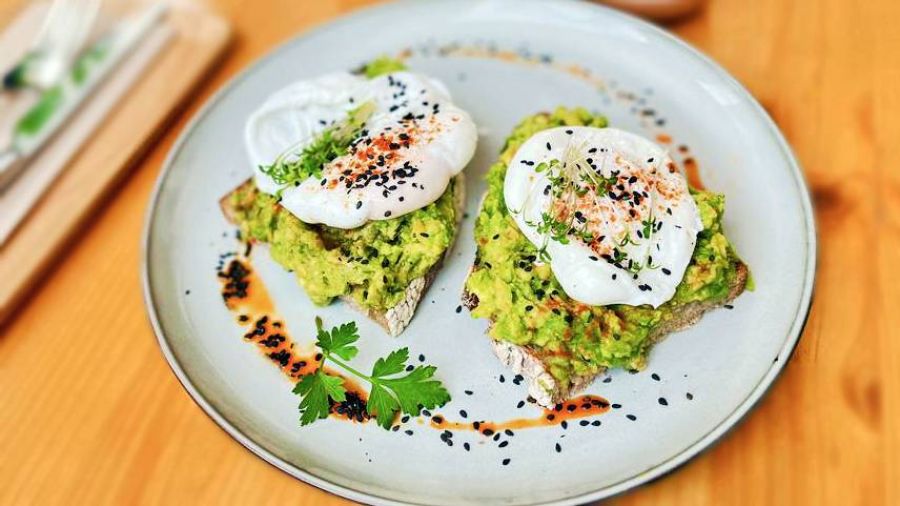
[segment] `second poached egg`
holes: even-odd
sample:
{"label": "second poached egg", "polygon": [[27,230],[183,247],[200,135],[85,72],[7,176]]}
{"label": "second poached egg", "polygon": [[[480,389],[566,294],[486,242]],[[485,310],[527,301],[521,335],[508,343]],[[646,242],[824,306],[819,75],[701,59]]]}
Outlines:
{"label": "second poached egg", "polygon": [[567,294],[575,300],[591,305],[625,304],[658,306],[671,299],[693,254],[697,234],[703,227],[696,204],[691,196],[685,179],[662,147],[640,136],[614,128],[560,127],[539,132],[524,143],[510,162],[504,181],[505,202],[519,228],[539,250],[544,261],[548,261],[555,276]]}

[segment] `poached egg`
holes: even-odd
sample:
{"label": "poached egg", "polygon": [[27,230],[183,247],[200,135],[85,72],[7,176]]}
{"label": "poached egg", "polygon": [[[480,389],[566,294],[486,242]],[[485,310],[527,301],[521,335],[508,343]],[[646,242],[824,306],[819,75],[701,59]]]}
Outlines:
{"label": "poached egg", "polygon": [[687,183],[664,148],[640,136],[614,128],[560,127],[539,132],[526,141],[511,160],[504,181],[505,203],[520,230],[541,251],[540,260],[548,262],[555,276],[569,297],[589,305],[627,304],[659,306],[672,298],[692,257],[697,235],[703,228],[698,209],[689,192]]}
{"label": "poached egg", "polygon": [[[474,154],[477,142],[477,128],[468,113],[454,105],[445,86],[436,80],[411,72],[396,72],[371,79],[344,72],[296,82],[273,94],[250,116],[245,128],[245,142],[258,188],[265,193],[281,195],[281,206],[304,222],[346,229],[358,227],[371,220],[393,219],[421,208],[437,200],[445,191],[451,179],[462,171]],[[322,167],[321,175],[286,185],[275,180],[264,168],[285,157],[296,157],[321,136],[347,122],[348,115],[364,106],[368,113],[346,150]]]}

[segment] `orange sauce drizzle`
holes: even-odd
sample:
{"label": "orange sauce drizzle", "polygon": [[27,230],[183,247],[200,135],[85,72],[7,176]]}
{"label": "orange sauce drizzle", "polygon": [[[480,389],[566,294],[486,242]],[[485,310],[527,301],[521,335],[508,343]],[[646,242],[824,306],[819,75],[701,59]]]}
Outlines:
{"label": "orange sauce drizzle", "polygon": [[[303,353],[295,349],[296,344],[289,336],[282,320],[275,318],[274,304],[264,286],[262,281],[246,261],[233,258],[219,274],[223,297],[229,310],[234,313],[239,324],[245,328],[244,340],[254,343],[259,351],[281,370],[283,374],[293,382],[318,370],[321,356],[311,351]],[[332,406],[332,416],[353,421],[365,421],[369,416],[363,416],[367,394],[355,381],[326,366],[327,374],[343,378],[348,400],[344,403]]]}
{"label": "orange sauce drizzle", "polygon": [[433,427],[439,429],[462,430],[478,432],[485,436],[489,436],[505,430],[524,429],[559,425],[565,422],[600,415],[610,410],[610,403],[602,397],[590,395],[583,395],[578,397],[572,398],[549,409],[544,409],[542,415],[537,417],[512,419],[502,422],[481,421],[465,422],[448,420],[439,414],[432,416],[429,423]]}
{"label": "orange sauce drizzle", "polygon": [[700,176],[698,164],[693,157],[686,157],[682,162],[683,167],[689,184],[694,188],[700,190],[704,190],[705,188]]}
{"label": "orange sauce drizzle", "polygon": [[[235,316],[239,324],[245,329],[244,340],[254,343],[259,351],[278,367],[286,377],[295,382],[305,375],[313,373],[318,369],[321,356],[312,352],[302,353],[297,350],[295,342],[289,337],[283,321],[275,317],[274,304],[262,281],[244,258],[232,258],[219,273],[222,295],[227,307]],[[482,421],[467,422],[447,420],[442,414],[434,414],[428,422],[434,429],[475,431],[487,436],[506,430],[521,429],[559,425],[565,421],[601,415],[611,408],[607,400],[598,396],[584,395],[569,400],[550,409],[544,409],[540,416],[531,418],[518,418],[502,422]],[[365,414],[366,393],[355,381],[327,367],[328,374],[343,377],[348,399],[346,403],[332,405],[332,416],[341,419],[363,422],[370,418]]]}

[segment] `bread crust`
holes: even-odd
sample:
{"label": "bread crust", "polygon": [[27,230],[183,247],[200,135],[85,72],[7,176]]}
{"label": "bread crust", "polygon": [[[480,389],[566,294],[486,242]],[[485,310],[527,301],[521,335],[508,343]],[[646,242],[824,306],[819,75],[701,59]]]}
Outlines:
{"label": "bread crust", "polygon": [[[416,308],[427,290],[434,280],[454,245],[462,218],[465,201],[465,177],[463,172],[454,177],[456,188],[454,204],[456,219],[454,234],[442,258],[423,276],[412,280],[406,289],[404,298],[394,306],[382,311],[362,307],[351,296],[342,296],[338,298],[353,308],[379,324],[390,336],[397,336],[409,325],[415,313]],[[253,181],[249,179],[221,198],[219,204],[226,219],[231,223],[237,225],[234,207],[229,202],[232,195],[252,185]]]}

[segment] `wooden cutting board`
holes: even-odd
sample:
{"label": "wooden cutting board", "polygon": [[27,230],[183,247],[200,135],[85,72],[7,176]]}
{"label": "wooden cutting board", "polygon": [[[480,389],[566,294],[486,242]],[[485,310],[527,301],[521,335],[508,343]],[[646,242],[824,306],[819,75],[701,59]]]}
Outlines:
{"label": "wooden cutting board", "polygon": [[143,74],[83,146],[24,221],[0,250],[0,327],[58,257],[64,253],[67,245],[81,230],[101,202],[117,190],[127,172],[154,142],[195,86],[222,54],[231,37],[231,29],[226,21],[203,6],[190,2],[172,2],[166,21],[174,31],[166,45]]}

